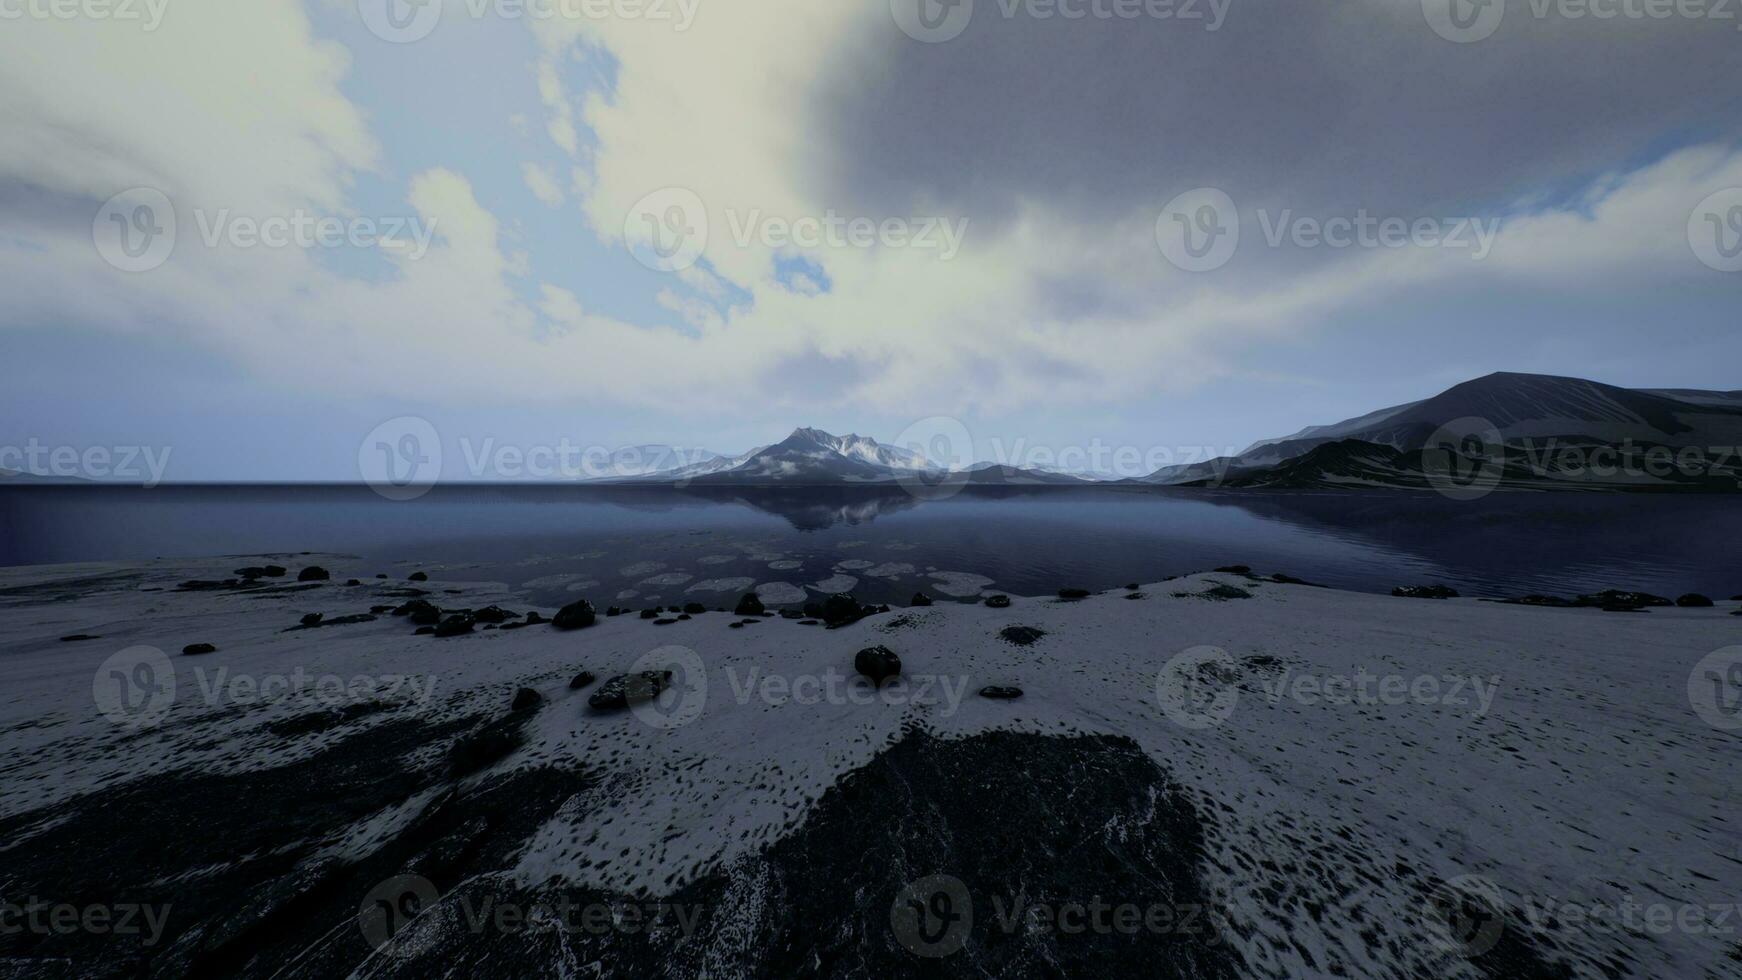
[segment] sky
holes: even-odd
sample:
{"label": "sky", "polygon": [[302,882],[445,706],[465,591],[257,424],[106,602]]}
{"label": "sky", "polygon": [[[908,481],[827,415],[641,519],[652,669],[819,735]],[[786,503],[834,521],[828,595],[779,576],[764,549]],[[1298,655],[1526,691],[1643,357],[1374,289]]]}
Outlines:
{"label": "sky", "polygon": [[154,448],[172,480],[358,480],[369,454],[410,432],[433,433],[445,478],[514,478],[509,451],[662,443],[736,453],[806,425],[898,443],[942,431],[966,434],[977,458],[1030,463],[1116,451],[1164,466],[1415,399],[1496,370],[1569,375],[1633,387],[1742,388],[1742,7],[1716,0],[1344,0],[754,0],[0,0],[0,449]]}

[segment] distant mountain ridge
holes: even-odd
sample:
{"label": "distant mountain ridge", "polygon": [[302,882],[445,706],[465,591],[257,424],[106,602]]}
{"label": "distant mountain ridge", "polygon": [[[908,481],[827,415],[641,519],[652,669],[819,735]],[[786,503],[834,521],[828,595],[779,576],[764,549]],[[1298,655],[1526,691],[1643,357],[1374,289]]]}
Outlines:
{"label": "distant mountain ridge", "polygon": [[911,482],[928,486],[955,484],[998,485],[1084,485],[1084,479],[1057,473],[980,463],[955,470],[927,459],[922,452],[886,444],[858,434],[838,436],[817,428],[801,427],[780,442],[733,457],[718,456],[690,465],[635,475],[635,481],[703,485],[877,486]]}
{"label": "distant mountain ridge", "polygon": [[[1435,449],[1448,427],[1474,419],[1505,448],[1493,461],[1493,476],[1502,486],[1527,488],[1678,489],[1735,489],[1730,448],[1742,446],[1742,393],[1670,389],[1634,390],[1573,378],[1499,372],[1455,386],[1431,398],[1381,410],[1336,424],[1310,427],[1285,438],[1258,442],[1237,457],[1165,468],[1139,482],[1164,485],[1318,488],[1337,486],[1427,486],[1423,451]],[[1669,452],[1700,451],[1699,474],[1669,473],[1656,480],[1649,474],[1593,472],[1559,456],[1561,450],[1575,449],[1581,459],[1604,459],[1628,448]]]}

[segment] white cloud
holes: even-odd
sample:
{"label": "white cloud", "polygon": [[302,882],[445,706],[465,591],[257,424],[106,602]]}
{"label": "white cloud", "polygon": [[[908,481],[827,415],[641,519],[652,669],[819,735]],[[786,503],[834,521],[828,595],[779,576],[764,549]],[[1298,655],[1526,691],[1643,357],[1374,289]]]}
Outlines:
{"label": "white cloud", "polygon": [[524,180],[528,188],[538,200],[550,207],[559,207],[565,202],[565,194],[556,177],[550,169],[542,165],[530,162],[523,165],[522,172]]}

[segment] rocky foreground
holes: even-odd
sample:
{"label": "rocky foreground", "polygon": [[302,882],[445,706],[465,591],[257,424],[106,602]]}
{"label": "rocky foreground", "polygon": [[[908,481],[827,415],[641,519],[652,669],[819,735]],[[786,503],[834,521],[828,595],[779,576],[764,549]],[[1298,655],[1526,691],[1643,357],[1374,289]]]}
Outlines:
{"label": "rocky foreground", "polygon": [[816,597],[815,608],[532,609],[500,584],[378,579],[340,555],[0,570],[0,973],[37,976],[623,975],[627,976],[966,975],[1549,977],[1592,975],[1730,977],[1742,970],[1742,649],[1735,601],[1669,603],[1636,594],[1502,605],[1409,588],[1394,597],[1343,593],[1234,569],[1106,593],[917,604],[887,611]]}

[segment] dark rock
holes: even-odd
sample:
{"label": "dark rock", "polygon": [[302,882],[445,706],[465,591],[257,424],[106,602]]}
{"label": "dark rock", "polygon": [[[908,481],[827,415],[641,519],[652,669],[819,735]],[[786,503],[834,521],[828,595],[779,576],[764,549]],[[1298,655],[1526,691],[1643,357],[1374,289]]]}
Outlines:
{"label": "dark rock", "polygon": [[923,592],[917,592],[910,601],[910,606],[915,607],[929,607],[933,605],[934,601],[930,596]]}
{"label": "dark rock", "polygon": [[588,671],[582,671],[575,676],[569,683],[569,690],[580,690],[592,685],[597,679],[595,675]]}
{"label": "dark rock", "polygon": [[302,626],[306,628],[311,628],[320,625],[324,618],[324,614],[318,613],[312,613],[303,616],[300,621]]}
{"label": "dark rock", "polygon": [[883,646],[876,646],[861,650],[856,654],[854,663],[855,671],[880,685],[885,681],[900,674],[902,667],[900,659],[894,652]]}
{"label": "dark rock", "polygon": [[1243,565],[1230,565],[1215,569],[1217,573],[1240,575],[1250,575],[1252,570],[1249,566]]}
{"label": "dark rock", "polygon": [[187,656],[193,656],[208,655],[217,652],[217,648],[213,645],[208,643],[198,643],[189,645],[184,647],[182,653]]}
{"label": "dark rock", "polygon": [[1011,607],[1011,599],[1006,595],[999,595],[988,597],[985,601],[985,605],[991,608],[1003,609]]}
{"label": "dark rock", "polygon": [[588,600],[580,600],[562,608],[552,620],[553,627],[559,630],[574,630],[593,626],[596,621],[596,610]]}
{"label": "dark rock", "polygon": [[1141,600],[1147,598],[1146,594],[1141,592],[1133,592],[1123,597],[1127,600]]}
{"label": "dark rock", "polygon": [[1078,601],[1089,597],[1093,594],[1087,590],[1075,588],[1065,588],[1059,590],[1058,595],[1061,600],[1070,601]]}
{"label": "dark rock", "polygon": [[1246,590],[1223,584],[1218,584],[1201,594],[1201,597],[1219,601],[1225,601],[1252,598],[1252,594]]}
{"label": "dark rock", "polygon": [[738,621],[727,624],[729,629],[743,629],[745,625],[745,621]]}
{"label": "dark rock", "polygon": [[802,608],[803,615],[808,618],[821,618],[823,614],[823,608],[821,604],[816,602],[806,602]]}
{"label": "dark rock", "polygon": [[441,621],[442,613],[440,609],[425,600],[419,599],[414,599],[393,610],[393,616],[408,616],[413,625],[422,626],[432,626],[437,624]]}
{"label": "dark rock", "polygon": [[378,615],[392,613],[395,607],[388,605],[377,605],[371,607],[371,613]]}
{"label": "dark rock", "polygon": [[981,697],[994,700],[1015,700],[1021,698],[1024,692],[1020,688],[1005,686],[989,686],[982,689],[979,693]]}
{"label": "dark rock", "polygon": [[498,606],[492,605],[473,614],[475,619],[480,623],[500,625],[519,618],[519,614],[502,609]]}
{"label": "dark rock", "polygon": [[285,567],[276,565],[267,565],[262,568],[262,573],[264,577],[275,578],[287,576],[288,571]]}
{"label": "dark rock", "polygon": [[426,572],[419,571],[411,574],[408,578],[409,581],[416,582],[426,582],[430,579]]}
{"label": "dark rock", "polygon": [[245,580],[254,579],[265,577],[265,569],[262,567],[248,567],[235,570],[233,574]]}
{"label": "dark rock", "polygon": [[706,614],[708,610],[704,604],[692,602],[684,606],[682,612],[689,616],[701,615]]}
{"label": "dark rock", "polygon": [[687,613],[682,613],[677,616],[678,621],[688,621],[692,619],[691,615]]}
{"label": "dark rock", "polygon": [[1283,573],[1276,573],[1270,576],[1272,582],[1280,584],[1307,586],[1317,587],[1315,584]]}
{"label": "dark rock", "polygon": [[66,643],[88,641],[102,638],[100,636],[84,634],[74,634],[72,635],[64,636],[60,638],[60,642]]}
{"label": "dark rock", "polygon": [[1706,596],[1694,592],[1680,597],[1676,601],[1676,606],[1686,608],[1705,608],[1714,606],[1713,600]]}
{"label": "dark rock", "polygon": [[1129,592],[1137,592],[1142,586],[1138,583],[1131,583],[1124,586],[1125,590]]}
{"label": "dark rock", "polygon": [[658,611],[651,609],[643,610],[639,615],[642,620],[652,620],[658,618],[659,614]]}
{"label": "dark rock", "polygon": [[821,619],[832,629],[852,624],[876,612],[873,608],[863,606],[850,594],[836,594],[828,597],[822,604],[821,615],[811,617]]}
{"label": "dark rock", "polygon": [[1500,600],[1504,603],[1524,605],[1562,608],[1574,606],[1578,603],[1559,597],[1534,594],[1522,597]]}
{"label": "dark rock", "polygon": [[798,625],[805,626],[818,626],[822,625],[821,620],[811,619],[805,619],[799,621]]}
{"label": "dark rock", "polygon": [[421,636],[436,634],[437,627],[433,626],[424,626],[417,629],[414,635]]}
{"label": "dark rock", "polygon": [[346,585],[350,587],[355,587],[363,584],[360,580],[354,578],[347,581]]}
{"label": "dark rock", "polygon": [[521,688],[517,692],[511,706],[511,712],[522,712],[536,709],[544,703],[544,697],[534,689],[528,688]]}
{"label": "dark rock", "polygon": [[385,573],[379,573],[374,577],[379,580],[385,580],[390,577]]}
{"label": "dark rock", "polygon": [[675,624],[680,621],[676,618],[659,618],[654,621],[654,625],[659,626],[667,626]]}
{"label": "dark rock", "polygon": [[298,576],[298,582],[327,581],[331,578],[330,573],[325,569],[318,566],[310,566],[301,570]]}
{"label": "dark rock", "polygon": [[759,596],[754,593],[748,593],[741,598],[734,609],[734,614],[741,617],[752,616],[762,616],[766,611],[765,607]]}
{"label": "dark rock", "polygon": [[674,675],[672,671],[648,671],[618,676],[607,681],[589,697],[588,702],[592,708],[603,711],[615,711],[651,701],[670,686]]}
{"label": "dark rock", "polygon": [[472,633],[476,625],[476,619],[470,614],[457,614],[447,618],[436,627],[434,635],[439,638],[449,638]]}
{"label": "dark rock", "polygon": [[525,621],[527,625],[539,625],[546,621],[538,611],[529,611],[526,615]]}
{"label": "dark rock", "polygon": [[1419,587],[1397,587],[1392,592],[1393,597],[1444,600],[1461,597],[1457,591],[1448,587],[1435,585]]}
{"label": "dark rock", "polygon": [[1022,626],[1014,626],[1003,629],[1000,633],[1001,638],[1009,643],[1020,646],[1030,646],[1046,635],[1044,631],[1037,628]]}

